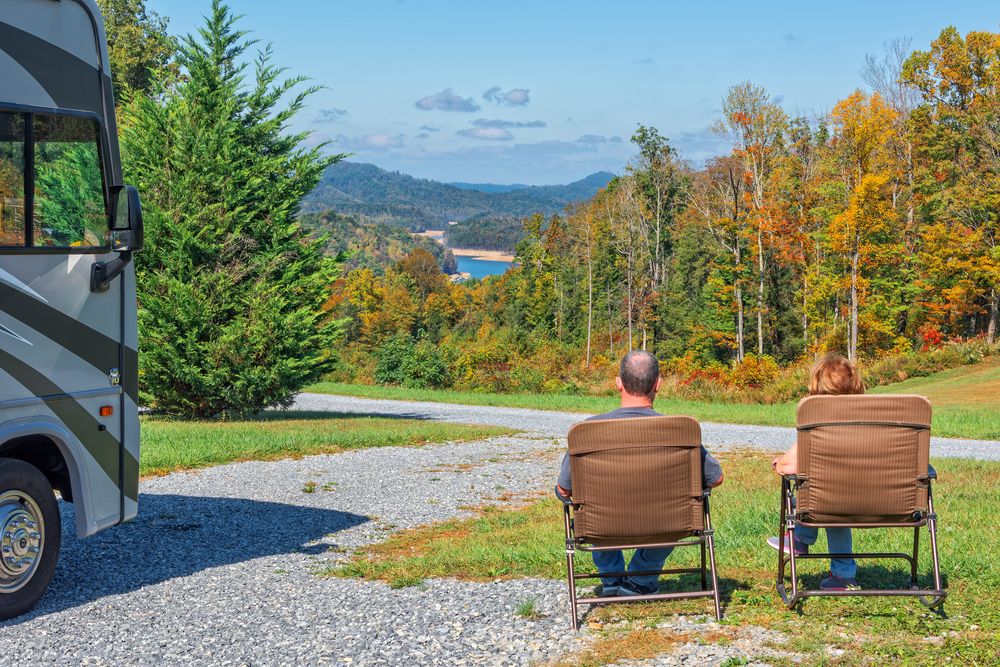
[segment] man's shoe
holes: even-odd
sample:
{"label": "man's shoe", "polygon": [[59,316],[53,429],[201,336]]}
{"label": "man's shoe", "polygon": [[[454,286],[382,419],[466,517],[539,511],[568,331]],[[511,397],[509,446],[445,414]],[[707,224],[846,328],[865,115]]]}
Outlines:
{"label": "man's shoe", "polygon": [[624,597],[657,594],[659,591],[659,586],[655,584],[649,585],[640,584],[631,580],[627,579],[620,587],[618,595]]}
{"label": "man's shoe", "polygon": [[601,585],[595,588],[594,593],[599,597],[615,597],[621,595],[621,587],[625,580],[621,578],[614,578],[610,584],[606,585],[602,583]]}
{"label": "man's shoe", "polygon": [[[808,554],[808,546],[796,540],[794,541],[795,549],[795,555],[799,556]],[[767,539],[767,544],[775,550],[780,550],[780,538],[776,536],[772,536]],[[789,540],[785,539],[784,550],[786,554],[790,554],[789,544]]]}
{"label": "man's shoe", "polygon": [[861,587],[855,578],[844,578],[835,576],[831,573],[829,577],[823,579],[820,583],[820,588],[825,591],[854,591],[861,590]]}

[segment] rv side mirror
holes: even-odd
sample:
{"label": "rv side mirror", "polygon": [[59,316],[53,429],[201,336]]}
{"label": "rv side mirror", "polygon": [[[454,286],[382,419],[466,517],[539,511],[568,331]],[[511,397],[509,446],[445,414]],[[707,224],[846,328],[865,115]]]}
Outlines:
{"label": "rv side mirror", "polygon": [[133,252],[141,250],[143,245],[143,225],[141,204],[138,191],[134,186],[121,185],[111,187],[111,233],[112,249],[119,252]]}

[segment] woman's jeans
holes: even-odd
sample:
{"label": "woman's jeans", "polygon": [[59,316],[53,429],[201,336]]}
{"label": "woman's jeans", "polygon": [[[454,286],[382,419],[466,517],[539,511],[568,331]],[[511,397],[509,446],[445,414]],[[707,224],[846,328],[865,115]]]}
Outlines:
{"label": "woman's jeans", "polygon": [[[627,572],[635,572],[662,569],[665,561],[672,551],[673,547],[637,549],[632,557]],[[593,551],[591,554],[599,573],[620,572],[625,570],[624,554],[620,549],[612,551]],[[645,588],[658,587],[658,575],[646,575],[642,576],[629,576],[629,580]],[[619,578],[601,577],[604,587],[621,584]]]}
{"label": "woman's jeans", "polygon": [[[829,553],[852,553],[852,536],[850,528],[826,528]],[[852,559],[834,558],[831,562],[831,573],[837,577],[851,579],[856,577],[857,568],[856,561]],[[795,542],[810,546],[816,543],[818,536],[818,528],[799,526],[794,529]]]}

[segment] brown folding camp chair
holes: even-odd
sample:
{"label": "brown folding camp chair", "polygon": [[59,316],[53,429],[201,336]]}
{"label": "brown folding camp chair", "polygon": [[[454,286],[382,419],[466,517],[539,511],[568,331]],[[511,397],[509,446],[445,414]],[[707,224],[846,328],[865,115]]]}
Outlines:
{"label": "brown folding camp chair", "polygon": [[[843,396],[815,396],[802,399],[797,408],[797,475],[783,476],[777,583],[778,593],[790,609],[809,596],[916,596],[930,609],[942,604],[948,592],[942,588],[937,545],[936,524],[928,466],[930,442],[931,406],[924,397],[900,395],[851,395]],[[910,588],[900,589],[829,591],[798,588],[796,561],[806,558],[904,559],[910,564]],[[798,526],[849,528],[914,528],[913,553],[795,554],[792,547],[786,555],[785,544],[794,544],[794,531]],[[917,584],[917,563],[920,528],[926,526],[929,534],[933,567],[934,589],[920,589]],[[791,594],[785,586],[785,563],[790,568]]]}
{"label": "brown folding camp chair", "polygon": [[[656,417],[589,421],[574,425],[568,435],[573,499],[563,499],[567,573],[573,628],[578,630],[577,606],[606,603],[710,597],[714,599],[716,617],[721,618],[713,539],[707,490],[703,489],[700,428],[698,422],[689,417]],[[629,573],[581,574],[575,571],[574,556],[579,551],[667,547],[700,546],[701,566]],[[701,574],[701,590],[622,597],[577,597],[576,580],[633,575],[680,574]],[[711,570],[707,568],[706,557],[711,561]]]}

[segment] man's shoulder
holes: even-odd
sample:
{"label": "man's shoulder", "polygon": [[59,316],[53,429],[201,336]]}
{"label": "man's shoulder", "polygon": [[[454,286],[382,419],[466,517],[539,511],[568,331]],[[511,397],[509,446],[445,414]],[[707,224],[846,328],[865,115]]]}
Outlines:
{"label": "man's shoulder", "polygon": [[617,419],[645,417],[663,416],[651,408],[618,408],[609,412],[589,417],[584,421],[591,421]]}

